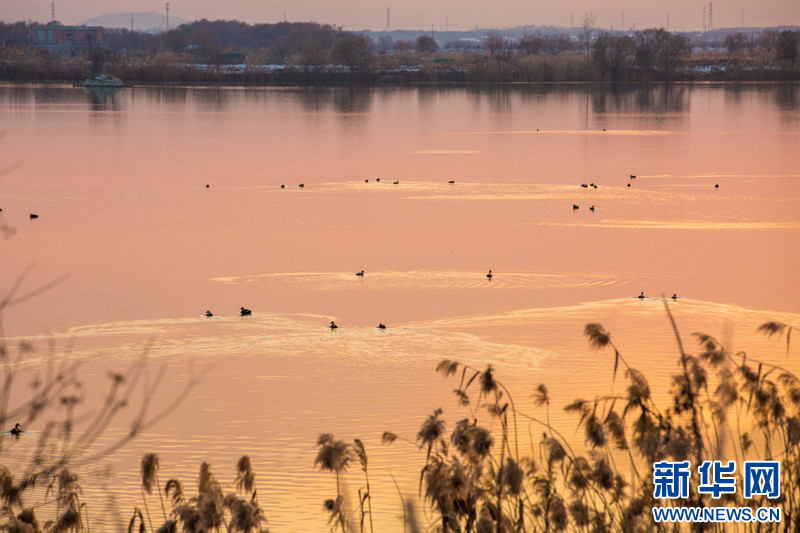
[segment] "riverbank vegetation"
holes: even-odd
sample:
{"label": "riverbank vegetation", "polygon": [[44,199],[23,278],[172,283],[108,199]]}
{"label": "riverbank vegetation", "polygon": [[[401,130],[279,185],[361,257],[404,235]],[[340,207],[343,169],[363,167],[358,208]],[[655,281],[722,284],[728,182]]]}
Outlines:
{"label": "riverbank vegetation", "polygon": [[800,30],[766,29],[757,34],[731,33],[720,41],[694,42],[690,35],[656,28],[633,31],[600,31],[589,16],[580,34],[528,34],[516,39],[492,32],[479,39],[462,39],[442,42],[422,33],[413,42],[384,35],[374,41],[367,34],[348,32],[334,26],[312,23],[249,24],[233,21],[196,21],[160,34],[105,29],[103,46],[83,53],[67,54],[48,51],[33,45],[31,23],[0,24],[0,77],[5,80],[77,82],[102,71],[113,73],[129,83],[339,84],[385,84],[427,82],[567,82],[762,81],[794,80],[800,78]]}

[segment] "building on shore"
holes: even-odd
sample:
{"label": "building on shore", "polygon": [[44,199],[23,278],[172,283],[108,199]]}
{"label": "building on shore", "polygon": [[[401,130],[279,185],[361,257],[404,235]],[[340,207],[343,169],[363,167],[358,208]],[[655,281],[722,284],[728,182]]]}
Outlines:
{"label": "building on shore", "polygon": [[59,52],[70,55],[85,53],[93,49],[103,47],[103,28],[99,26],[64,26],[57,23],[51,23],[46,25],[33,26],[33,32],[32,41],[34,45],[49,51]]}

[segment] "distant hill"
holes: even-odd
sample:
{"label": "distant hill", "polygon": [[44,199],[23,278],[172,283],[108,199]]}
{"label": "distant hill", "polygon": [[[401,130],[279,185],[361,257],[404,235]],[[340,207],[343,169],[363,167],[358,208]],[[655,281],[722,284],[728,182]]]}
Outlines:
{"label": "distant hill", "polygon": [[[153,33],[163,32],[165,29],[165,13],[149,12],[127,13],[118,13],[106,14],[83,21],[79,25],[101,26],[106,28],[125,29],[131,29],[131,16],[133,16],[133,29],[137,31]],[[170,28],[174,28],[188,21],[170,14]]]}

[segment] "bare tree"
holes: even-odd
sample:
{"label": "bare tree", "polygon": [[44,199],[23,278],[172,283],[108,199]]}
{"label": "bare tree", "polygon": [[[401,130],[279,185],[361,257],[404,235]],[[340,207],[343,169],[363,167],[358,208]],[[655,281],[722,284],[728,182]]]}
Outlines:
{"label": "bare tree", "polygon": [[597,16],[592,12],[590,12],[585,14],[582,20],[581,25],[584,33],[584,37],[585,53],[588,57],[589,53],[589,48],[591,40],[591,34],[597,22]]}
{"label": "bare tree", "polygon": [[486,51],[488,51],[490,55],[494,57],[504,51],[506,46],[505,40],[502,35],[492,32],[487,35],[484,40],[482,44],[482,48]]}
{"label": "bare tree", "polygon": [[332,52],[333,59],[338,62],[347,66],[351,72],[367,69],[372,61],[373,57],[370,40],[366,35],[351,33],[343,33],[337,40],[333,47]]}

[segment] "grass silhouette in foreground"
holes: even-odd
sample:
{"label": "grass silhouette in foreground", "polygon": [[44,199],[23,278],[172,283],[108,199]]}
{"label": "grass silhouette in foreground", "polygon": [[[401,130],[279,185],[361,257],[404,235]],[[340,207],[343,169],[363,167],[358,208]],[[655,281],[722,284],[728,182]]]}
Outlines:
{"label": "grass silhouette in foreground", "polygon": [[[21,533],[89,531],[89,508],[82,500],[82,492],[76,469],[97,463],[115,452],[170,414],[187,396],[198,381],[191,378],[164,407],[152,413],[150,407],[168,370],[163,366],[151,376],[147,359],[147,350],[126,369],[109,373],[108,389],[98,406],[85,406],[81,361],[71,357],[69,346],[62,350],[51,340],[45,354],[37,354],[36,345],[25,340],[12,343],[5,334],[2,318],[7,309],[27,301],[61,283],[65,277],[24,292],[23,285],[33,267],[29,266],[0,299],[0,429],[15,421],[25,428],[21,435],[11,436],[10,431],[0,433],[0,530]],[[123,412],[134,408],[133,420],[120,438],[109,438],[107,431]],[[40,355],[44,362],[31,374],[26,368],[26,359],[33,354]],[[52,516],[41,524],[36,513]],[[12,446],[5,441],[12,437],[14,459],[10,458]],[[45,487],[44,497],[33,491]],[[30,387],[28,394],[19,391],[26,386]]]}
{"label": "grass silhouette in foreground", "polygon": [[[559,531],[624,532],[725,530],[725,524],[703,523],[672,525],[654,523],[651,508],[658,506],[695,507],[730,506],[751,508],[781,506],[784,520],[779,524],[738,524],[741,531],[800,531],[800,379],[786,368],[753,359],[745,353],[730,354],[713,336],[697,333],[698,353],[686,353],[670,310],[664,305],[678,345],[678,371],[672,378],[668,403],[656,402],[644,373],[630,366],[601,324],[589,323],[584,330],[592,349],[613,351],[614,379],[621,369],[627,381],[625,392],[575,400],[564,409],[577,418],[584,437],[583,445],[568,440],[550,424],[550,399],[546,385],[538,385],[531,396],[535,405],[544,409],[543,416],[533,416],[516,410],[511,394],[495,376],[491,365],[483,371],[451,360],[441,361],[436,371],[460,378],[455,394],[470,416],[457,421],[449,432],[441,408],[434,411],[422,424],[414,442],[385,431],[383,443],[402,441],[418,448],[424,455],[418,489],[428,506],[430,530],[442,532],[555,532]],[[696,483],[691,483],[689,497],[670,501],[654,498],[653,462],[689,460],[694,470],[705,460],[715,460],[773,460],[781,462],[781,494],[777,500],[761,496],[743,499],[741,469],[736,470],[738,492],[716,499],[697,491]],[[337,474],[346,470],[349,445],[326,434],[320,438],[320,456],[341,458],[337,461],[316,461]],[[348,516],[337,485],[337,501],[330,500],[331,530],[364,531],[363,512],[360,530]],[[768,335],[786,335],[788,355],[791,325],[768,321],[757,330]],[[526,443],[531,455],[521,455],[519,419],[541,427],[540,439],[528,428]],[[417,525],[406,514],[404,531],[417,531]]]}
{"label": "grass silhouette in foreground", "polygon": [[[198,478],[197,496],[187,497],[180,481],[174,478],[168,480],[163,487],[164,495],[171,499],[172,508],[168,518],[158,481],[159,460],[157,455],[150,453],[144,455],[142,461],[142,493],[145,511],[144,517],[140,509],[136,508],[128,526],[128,532],[139,532],[152,531],[159,533],[224,531],[248,533],[269,531],[262,526],[267,521],[257,501],[254,473],[248,456],[242,456],[236,465],[235,491],[225,494],[221,485],[212,473],[209,463],[202,463]],[[154,486],[159,495],[163,520],[158,528],[153,527],[145,493],[150,494]]]}
{"label": "grass silhouette in foreground", "polygon": [[[388,431],[383,434],[383,443],[404,442],[420,450],[419,496],[424,499],[428,527],[417,524],[412,505],[397,488],[402,503],[404,531],[477,532],[643,532],[669,530],[724,531],[724,524],[660,525],[652,521],[652,506],[700,507],[729,506],[754,508],[780,506],[784,515],[781,524],[738,524],[739,531],[800,531],[800,379],[786,368],[755,359],[743,352],[732,354],[711,335],[696,333],[697,353],[687,353],[668,305],[664,307],[678,346],[678,371],[672,376],[668,401],[656,401],[644,373],[632,367],[601,324],[588,323],[583,330],[592,348],[613,354],[613,379],[624,373],[626,390],[574,401],[565,407],[583,431],[583,443],[570,441],[551,425],[551,399],[544,383],[534,387],[533,404],[544,412],[534,415],[518,410],[509,390],[497,378],[491,364],[482,370],[450,360],[440,362],[436,371],[459,380],[454,393],[467,414],[449,429],[442,410],[437,408],[423,422],[413,442]],[[60,405],[62,415],[48,423],[31,461],[22,474],[0,465],[0,530],[19,532],[90,532],[89,511],[73,468],[111,454],[175,406],[148,417],[147,400],[161,379],[149,380],[140,360],[127,373],[111,375],[111,386],[103,405],[79,437],[73,438],[73,422],[82,400],[75,390],[79,375],[77,365],[65,360],[45,375],[50,377],[34,386],[31,398],[10,409],[11,388],[18,377],[16,364],[34,348],[21,342],[14,361],[6,336],[0,336],[0,367],[4,374],[0,421],[19,420],[25,429]],[[265,532],[266,517],[256,498],[255,476],[247,455],[236,464],[235,490],[226,493],[206,462],[201,465],[196,496],[188,496],[178,478],[160,484],[158,455],[145,454],[141,462],[143,508],[135,508],[127,531],[152,532]],[[691,483],[688,497],[670,501],[654,499],[653,462],[690,460],[693,469],[706,460],[773,460],[781,462],[781,493],[778,500],[760,496],[745,500],[741,490],[714,500]],[[360,439],[350,443],[322,433],[314,466],[336,476],[336,498],[324,501],[331,531],[374,532],[367,450]],[[82,454],[85,444],[94,442],[131,398],[138,382],[145,398],[128,435],[93,455]],[[23,495],[38,486],[47,486],[44,505],[55,508],[55,518],[40,524],[36,516],[39,508],[23,507]],[[350,505],[340,479],[352,465],[360,465],[364,478],[357,491],[357,505]],[[790,356],[792,324],[766,322],[756,330],[770,336],[786,336],[786,357]],[[0,303],[0,310],[38,292],[17,295],[20,281]],[[156,489],[160,510],[150,511]],[[736,470],[737,487],[744,486],[740,469]],[[0,460],[7,451],[0,435]]]}

